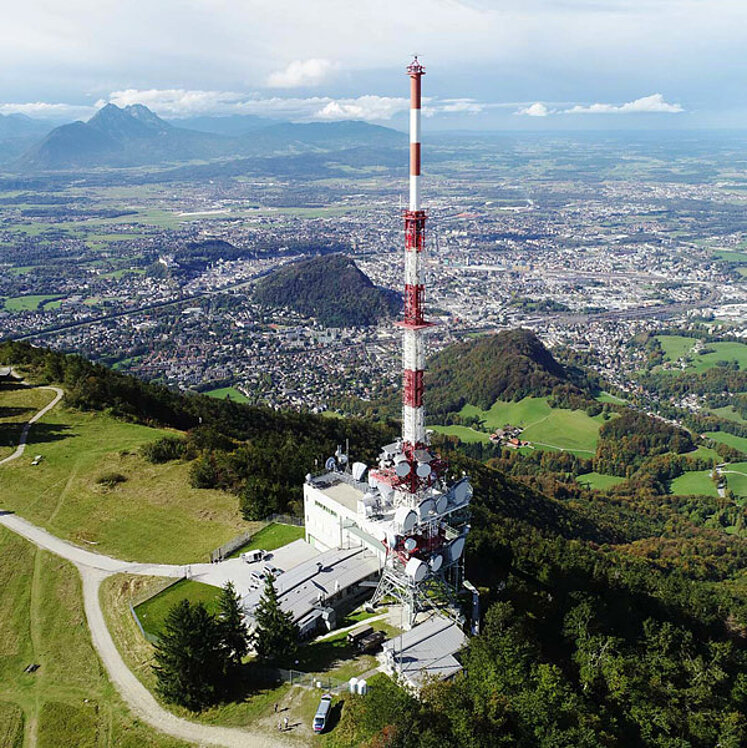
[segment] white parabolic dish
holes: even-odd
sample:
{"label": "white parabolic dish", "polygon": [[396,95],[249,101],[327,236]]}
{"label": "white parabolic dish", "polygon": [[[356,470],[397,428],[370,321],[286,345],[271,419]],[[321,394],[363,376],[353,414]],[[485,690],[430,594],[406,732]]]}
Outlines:
{"label": "white parabolic dish", "polygon": [[410,558],[406,565],[405,570],[406,574],[415,581],[418,582],[422,581],[426,574],[427,568],[425,563],[421,560],[417,558]]}
{"label": "white parabolic dish", "polygon": [[449,552],[451,562],[458,560],[461,556],[464,549],[465,541],[465,537],[458,537],[451,543],[449,547]]}
{"label": "white parabolic dish", "polygon": [[394,521],[401,529],[403,534],[410,532],[417,522],[417,515],[413,510],[406,506],[400,506],[396,511],[394,517]]}

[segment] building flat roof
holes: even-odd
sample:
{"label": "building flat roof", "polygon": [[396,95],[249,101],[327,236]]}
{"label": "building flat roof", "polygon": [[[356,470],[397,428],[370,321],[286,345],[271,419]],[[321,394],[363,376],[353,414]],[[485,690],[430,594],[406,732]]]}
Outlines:
{"label": "building flat roof", "polygon": [[468,639],[456,623],[440,615],[435,615],[426,621],[384,643],[383,647],[385,662],[413,686],[419,688],[426,677],[434,677],[444,679],[452,676],[461,670],[462,666],[455,656],[462,648]]}
{"label": "building flat roof", "polygon": [[[379,563],[376,556],[362,547],[348,549],[335,549],[322,553],[278,576],[275,583],[281,608],[293,616],[294,621],[299,621],[320,605],[326,605],[327,598],[363,580],[367,577],[379,571]],[[242,602],[248,615],[251,616],[263,593],[263,587],[251,592],[243,598]]]}
{"label": "building flat roof", "polygon": [[366,494],[367,484],[354,480],[351,476],[331,472],[312,479],[310,484],[329,498],[356,514],[358,509],[358,501]]}

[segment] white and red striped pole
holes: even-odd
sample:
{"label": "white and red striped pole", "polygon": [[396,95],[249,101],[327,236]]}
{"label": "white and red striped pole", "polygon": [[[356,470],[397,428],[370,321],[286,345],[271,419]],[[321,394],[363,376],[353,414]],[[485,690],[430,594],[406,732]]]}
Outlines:
{"label": "white and red striped pole", "polygon": [[425,413],[423,405],[425,355],[423,333],[428,324],[424,318],[424,282],[422,266],[426,215],[420,206],[420,175],[421,155],[420,132],[421,102],[421,79],[426,72],[416,57],[406,70],[411,82],[410,135],[410,189],[408,210],[404,212],[405,230],[405,309],[403,326],[403,367],[404,371],[403,392],[403,435],[404,449],[412,459],[412,451],[425,447]]}

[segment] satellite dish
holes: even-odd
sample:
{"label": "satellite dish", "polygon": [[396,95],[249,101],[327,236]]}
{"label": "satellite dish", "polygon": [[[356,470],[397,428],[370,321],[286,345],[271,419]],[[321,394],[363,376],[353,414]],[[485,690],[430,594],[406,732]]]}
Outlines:
{"label": "satellite dish", "polygon": [[423,561],[414,557],[409,559],[405,567],[405,573],[416,582],[422,581],[426,575],[427,571],[427,566]]}
{"label": "satellite dish", "polygon": [[448,498],[446,494],[439,494],[435,499],[435,507],[438,514],[445,512],[448,506]]}
{"label": "satellite dish", "polygon": [[433,572],[437,572],[441,567],[443,563],[443,554],[439,553],[432,556],[429,561],[429,566]]}
{"label": "satellite dish", "polygon": [[341,465],[346,465],[348,462],[348,457],[346,454],[342,453],[338,455],[338,459]]}
{"label": "satellite dish", "polygon": [[334,456],[331,456],[326,460],[325,465],[325,469],[330,472],[335,470],[337,464]]}
{"label": "satellite dish", "polygon": [[450,544],[449,549],[450,560],[453,562],[458,560],[461,556],[464,549],[465,541],[465,537],[458,537]]}
{"label": "satellite dish", "polygon": [[366,464],[361,462],[355,462],[352,466],[352,475],[355,480],[360,481],[362,480],[365,473],[368,468]]}
{"label": "satellite dish", "polygon": [[407,553],[412,553],[417,547],[417,541],[411,537],[407,537],[404,542],[404,548]]}
{"label": "satellite dish", "polygon": [[418,512],[421,520],[427,519],[436,512],[436,506],[435,502],[431,499],[424,499],[418,507]]}
{"label": "satellite dish", "polygon": [[425,463],[419,463],[416,469],[416,473],[419,478],[427,478],[431,473],[431,468],[429,464]]}
{"label": "satellite dish", "polygon": [[411,471],[411,467],[409,463],[405,460],[396,463],[395,470],[397,476],[401,478],[407,477]]}
{"label": "satellite dish", "polygon": [[395,523],[401,528],[403,533],[409,533],[415,525],[417,521],[417,517],[416,512],[406,506],[401,506],[396,511],[394,517]]}
{"label": "satellite dish", "polygon": [[453,494],[455,503],[460,504],[470,499],[472,495],[472,488],[468,480],[461,480],[454,488]]}

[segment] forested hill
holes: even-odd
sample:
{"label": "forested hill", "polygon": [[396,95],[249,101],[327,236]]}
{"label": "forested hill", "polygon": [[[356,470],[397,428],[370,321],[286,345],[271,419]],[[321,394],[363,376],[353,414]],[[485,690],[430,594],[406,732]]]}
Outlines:
{"label": "forested hill", "polygon": [[370,280],[357,266],[353,260],[341,254],[320,256],[286,265],[260,281],[256,286],[255,300],[266,305],[287,307],[307,316],[315,317],[322,324],[329,327],[367,326],[377,323],[380,319],[396,314],[401,306],[401,299],[395,292],[377,287]]}
{"label": "forested hill", "polygon": [[588,396],[593,385],[580,370],[563,366],[557,361],[533,332],[525,329],[513,329],[466,341],[448,347],[429,360],[427,373],[428,411],[435,415],[459,411],[467,403],[488,410],[497,399],[518,400],[527,396],[548,396],[562,389],[565,395],[582,399]]}

